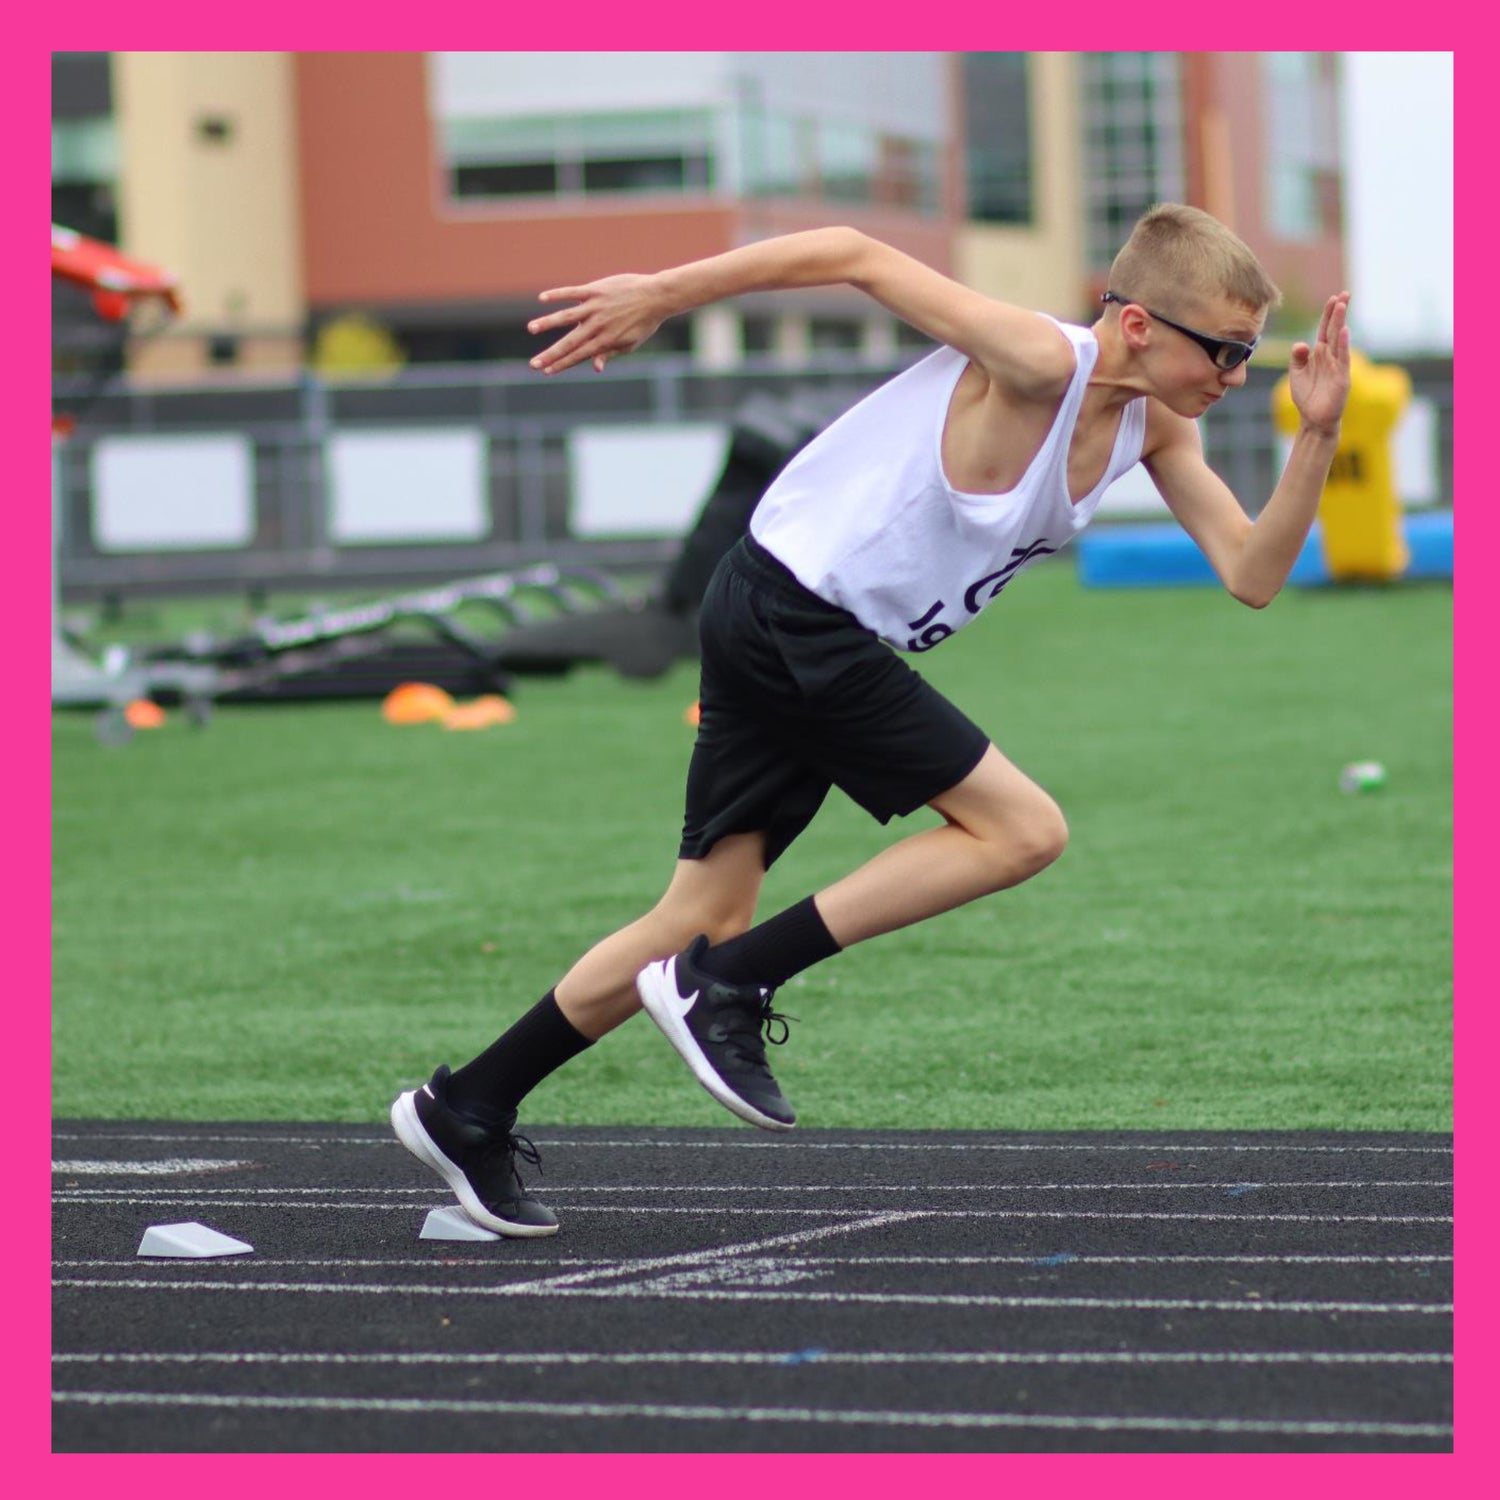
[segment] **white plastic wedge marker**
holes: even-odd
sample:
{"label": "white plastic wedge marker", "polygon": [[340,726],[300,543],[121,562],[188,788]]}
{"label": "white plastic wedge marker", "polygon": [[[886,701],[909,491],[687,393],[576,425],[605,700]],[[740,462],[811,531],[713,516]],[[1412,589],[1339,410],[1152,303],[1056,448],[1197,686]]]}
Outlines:
{"label": "white plastic wedge marker", "polygon": [[462,1208],[454,1206],[431,1209],[427,1215],[419,1237],[428,1240],[467,1241],[488,1241],[500,1238],[498,1234],[474,1222]]}
{"label": "white plastic wedge marker", "polygon": [[136,1255],[143,1257],[204,1258],[252,1253],[253,1246],[195,1222],[151,1226],[146,1230]]}

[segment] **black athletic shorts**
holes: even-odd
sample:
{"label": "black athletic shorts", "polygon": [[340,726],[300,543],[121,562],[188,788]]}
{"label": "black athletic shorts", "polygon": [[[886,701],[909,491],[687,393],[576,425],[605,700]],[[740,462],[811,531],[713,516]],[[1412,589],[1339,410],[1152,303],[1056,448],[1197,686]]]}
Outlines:
{"label": "black athletic shorts", "polygon": [[720,838],[732,833],[765,831],[767,869],[808,825],[833,785],[881,822],[911,813],[968,776],[990,744],[988,736],[852,615],[813,594],[775,557],[746,535],[720,560],[700,607],[701,720],[688,774],[681,858],[703,858]]}

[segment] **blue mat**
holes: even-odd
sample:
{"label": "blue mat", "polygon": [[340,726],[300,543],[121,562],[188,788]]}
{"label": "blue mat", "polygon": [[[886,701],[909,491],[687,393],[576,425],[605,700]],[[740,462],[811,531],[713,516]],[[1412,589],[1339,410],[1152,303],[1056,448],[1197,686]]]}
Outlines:
{"label": "blue mat", "polygon": [[[1173,522],[1099,528],[1086,534],[1077,542],[1078,574],[1084,585],[1099,587],[1203,586],[1218,582],[1207,560],[1184,531]],[[1405,579],[1453,578],[1453,520],[1451,510],[1406,514],[1402,523],[1411,558]],[[1331,582],[1323,555],[1320,527],[1315,524],[1289,579],[1294,585],[1315,586]]]}

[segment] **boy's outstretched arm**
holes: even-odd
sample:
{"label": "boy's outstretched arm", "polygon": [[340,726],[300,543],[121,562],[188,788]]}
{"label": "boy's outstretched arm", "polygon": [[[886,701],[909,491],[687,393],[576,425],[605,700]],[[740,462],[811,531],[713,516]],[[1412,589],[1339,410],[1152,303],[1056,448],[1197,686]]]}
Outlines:
{"label": "boy's outstretched arm", "polygon": [[1161,432],[1154,443],[1149,437],[1145,464],[1175,517],[1207,556],[1225,587],[1240,601],[1258,609],[1268,605],[1285,584],[1309,534],[1339,440],[1341,421],[1349,391],[1350,365],[1347,320],[1348,292],[1341,292],[1327,301],[1314,342],[1295,344],[1289,367],[1290,393],[1302,421],[1274,494],[1252,524],[1227,486],[1205,463],[1197,422],[1157,409],[1152,415]]}
{"label": "boy's outstretched arm", "polygon": [[1075,360],[1065,335],[1039,314],[983,296],[897,250],[849,227],[834,227],[778,236],[651,275],[627,274],[541,292],[541,302],[572,304],[534,318],[527,327],[535,335],[567,330],[530,362],[549,375],[587,361],[601,371],[609,359],[639,347],[666,318],[730,297],[756,291],[845,284],[859,288],[902,319],[945,344],[961,350],[994,377],[1032,395],[1063,388],[1071,376]]}

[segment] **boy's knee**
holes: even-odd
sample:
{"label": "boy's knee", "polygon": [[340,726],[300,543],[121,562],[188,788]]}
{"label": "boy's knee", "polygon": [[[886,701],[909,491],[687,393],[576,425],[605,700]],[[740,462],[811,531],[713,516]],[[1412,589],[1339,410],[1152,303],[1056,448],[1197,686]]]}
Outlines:
{"label": "boy's knee", "polygon": [[1040,792],[1027,808],[1011,822],[1007,830],[1006,862],[1014,879],[1017,864],[1020,868],[1020,879],[1026,879],[1039,873],[1059,858],[1066,848],[1069,837],[1068,825],[1060,807],[1047,795]]}
{"label": "boy's knee", "polygon": [[1035,835],[1034,854],[1039,863],[1037,868],[1044,868],[1057,860],[1067,847],[1070,831],[1064,815],[1056,803],[1051,803]]}
{"label": "boy's knee", "polygon": [[755,901],[728,899],[708,899],[689,897],[668,891],[653,913],[668,931],[677,951],[681,950],[699,934],[706,934],[712,945],[745,932],[754,924]]}

